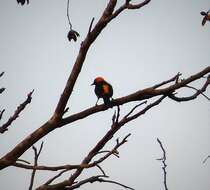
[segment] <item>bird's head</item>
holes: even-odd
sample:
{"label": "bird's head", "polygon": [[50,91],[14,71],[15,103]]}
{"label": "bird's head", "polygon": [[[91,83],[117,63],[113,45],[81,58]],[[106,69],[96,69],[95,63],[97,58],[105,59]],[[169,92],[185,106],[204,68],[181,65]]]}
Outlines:
{"label": "bird's head", "polygon": [[207,13],[203,11],[199,13],[203,16],[206,16],[207,14]]}
{"label": "bird's head", "polygon": [[95,81],[90,85],[96,85],[101,83],[105,81],[103,77],[97,77],[93,80]]}

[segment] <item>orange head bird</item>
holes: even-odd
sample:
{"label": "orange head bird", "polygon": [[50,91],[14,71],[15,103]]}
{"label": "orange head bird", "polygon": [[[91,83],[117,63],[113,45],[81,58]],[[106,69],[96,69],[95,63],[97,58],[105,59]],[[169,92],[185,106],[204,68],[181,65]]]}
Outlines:
{"label": "orange head bird", "polygon": [[110,99],[112,98],[113,94],[113,90],[112,86],[101,77],[97,77],[92,84],[93,85],[95,85],[95,93],[98,99],[97,98],[96,106],[100,98],[103,98],[104,102],[105,105],[107,106],[111,106],[111,102]]}

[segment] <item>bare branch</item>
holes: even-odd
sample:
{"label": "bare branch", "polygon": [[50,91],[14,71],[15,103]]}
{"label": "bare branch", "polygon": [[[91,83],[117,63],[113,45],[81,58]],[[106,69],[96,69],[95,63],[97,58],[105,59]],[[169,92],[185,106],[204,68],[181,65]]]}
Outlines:
{"label": "bare branch", "polygon": [[20,113],[25,109],[26,105],[30,103],[32,98],[32,95],[34,91],[33,89],[27,96],[27,98],[23,103],[19,105],[14,113],[14,115],[10,117],[8,121],[0,127],[0,133],[2,133],[2,134],[6,131],[7,131],[9,126],[11,125],[13,121],[17,119]]}
{"label": "bare branch", "polygon": [[3,76],[5,72],[1,72],[0,75],[1,78]]}
{"label": "bare branch", "polygon": [[4,92],[5,88],[0,88],[0,94]]}
{"label": "bare branch", "polygon": [[129,113],[124,116],[124,118],[126,118],[132,114],[135,110],[137,108],[142,105],[147,103],[147,101],[143,101],[145,102],[142,102],[133,107]]}
{"label": "bare branch", "polygon": [[98,176],[93,176],[84,180],[83,180],[79,182],[74,185],[73,185],[70,187],[64,188],[64,190],[71,190],[79,188],[81,188],[79,187],[87,183],[92,183],[97,181],[101,178],[99,177],[107,177],[109,176],[100,175],[96,175]]}
{"label": "bare branch", "polygon": [[210,158],[210,155],[208,156],[204,159],[203,164]]}
{"label": "bare branch", "polygon": [[20,163],[16,163],[18,162],[14,163],[13,162],[12,166],[25,169],[32,170],[40,170],[51,171],[66,170],[71,170],[81,168],[85,168],[88,166],[86,165],[70,165],[54,166],[46,166],[38,165],[40,166],[36,165],[38,166],[27,165]]}
{"label": "bare branch", "polygon": [[194,87],[187,85],[185,86],[188,88],[189,88],[193,89],[202,95],[208,100],[210,101],[210,98],[204,94],[201,90],[197,89]]}
{"label": "bare branch", "polygon": [[56,175],[52,178],[47,181],[44,185],[48,185],[52,183],[55,179],[59,178],[62,174],[70,170],[67,169],[65,169],[63,170]]}
{"label": "bare branch", "polygon": [[99,183],[100,182],[103,182],[115,184],[123,187],[127,189],[134,190],[136,189],[130,187],[118,182],[110,180],[100,179]]}
{"label": "bare branch", "polygon": [[108,178],[108,176],[104,175],[99,175],[97,176],[93,176],[84,180],[81,181],[74,185],[70,187],[64,188],[64,190],[71,190],[79,188],[83,185],[87,183],[102,182],[110,183],[115,184],[116,184],[125,188],[128,189],[135,190],[132,188],[127,186],[115,181],[110,180],[106,180],[102,178]]}
{"label": "bare branch", "polygon": [[146,0],[141,3],[136,4],[134,5],[135,4],[130,4],[129,1],[127,1],[120,7],[111,15],[109,19],[111,20],[115,18],[122,12],[126,9],[139,9],[148,4],[151,0]]}
{"label": "bare branch", "polygon": [[99,164],[97,164],[96,167],[101,171],[104,176],[106,176],[106,173],[105,172]]}
{"label": "bare branch", "polygon": [[88,32],[88,36],[91,32],[93,23],[95,18],[93,17],[90,24]]}
{"label": "bare branch", "polygon": [[22,162],[28,164],[29,164],[31,163],[27,161],[22,159],[17,159],[17,162]]}
{"label": "bare branch", "polygon": [[[0,88],[0,94],[4,92],[5,88]],[[0,75],[0,79],[4,74],[5,72],[1,72]]]}
{"label": "bare branch", "polygon": [[133,115],[129,117],[125,117],[118,123],[123,126],[124,125],[129,122],[135,119],[144,114],[153,107],[158,105],[158,104],[162,102],[163,99],[167,97],[167,96],[164,95],[162,96],[158,99],[144,108],[144,109]]}
{"label": "bare branch", "polygon": [[72,25],[70,20],[69,11],[69,1],[71,0],[67,0],[67,15],[68,21],[70,28],[71,31],[72,29]]}
{"label": "bare branch", "polygon": [[168,80],[162,82],[153,86],[154,89],[158,88],[164,85],[174,81],[177,83],[178,83],[178,80],[181,75],[181,73],[177,73],[175,76]]}
{"label": "bare branch", "polygon": [[[0,169],[2,169],[10,165],[13,163],[28,149],[41,138],[57,128],[84,118],[98,112],[103,111],[109,109],[104,105],[100,105],[98,106],[94,106],[83,111],[72,115],[65,118],[60,121],[58,121],[54,119],[53,118],[49,120],[27,137],[12,150],[3,157],[0,160]],[[114,106],[120,105],[133,101],[137,101],[149,99],[163,94],[168,96],[170,94],[174,91],[179,89],[194,81],[195,81],[206,75],[210,73],[210,66],[203,70],[183,80],[168,87],[160,89],[153,89],[152,87],[141,90],[138,91],[132,94],[119,98],[112,101]]]}
{"label": "bare branch", "polygon": [[188,101],[192,100],[196,98],[201,94],[206,98],[209,100],[209,98],[202,93],[205,92],[207,88],[210,83],[210,78],[207,78],[207,79],[203,86],[200,90],[197,90],[197,89],[193,87],[188,87],[190,86],[186,84],[184,87],[192,88],[196,90],[196,94],[195,92],[193,95],[185,97],[180,97],[174,96],[176,95],[172,93],[167,96],[173,100],[178,101],[176,102]]}
{"label": "bare branch", "polygon": [[159,159],[156,159],[162,161],[163,165],[162,170],[163,168],[164,178],[164,186],[165,190],[168,190],[167,183],[167,177],[166,166],[167,168],[166,161],[166,152],[163,146],[161,141],[157,138],[157,142],[158,142],[163,152],[163,157]]}
{"label": "bare branch", "polygon": [[[45,142],[42,142],[40,147],[38,152],[37,149],[35,146],[32,146],[32,148],[34,151],[34,166],[37,166],[38,164],[38,160],[40,155],[43,148],[43,143]],[[35,175],[36,173],[36,169],[34,168],[32,172],[31,177],[29,188],[29,190],[32,190],[34,182]]]}
{"label": "bare branch", "polygon": [[0,121],[2,118],[3,114],[5,111],[5,110],[4,108],[1,112],[0,110]]}

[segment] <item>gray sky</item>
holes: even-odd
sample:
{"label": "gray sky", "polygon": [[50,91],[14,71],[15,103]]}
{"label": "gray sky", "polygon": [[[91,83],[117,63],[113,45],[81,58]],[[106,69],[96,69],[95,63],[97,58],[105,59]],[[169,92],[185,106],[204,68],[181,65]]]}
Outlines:
{"label": "gray sky", "polygon": [[[209,55],[210,23],[202,27],[200,11],[209,9],[210,5],[208,0],[192,1],[153,0],[149,5],[140,10],[124,12],[105,29],[90,49],[69,103],[70,109],[69,114],[78,112],[95,104],[96,99],[93,89],[90,85],[96,76],[102,76],[114,86],[114,98],[126,95],[170,78],[178,72],[182,73],[184,78],[189,76],[209,66],[210,54]],[[31,0],[29,5],[23,6],[17,5],[15,0],[0,0],[0,71],[6,72],[0,84],[8,89],[1,96],[1,105],[0,109],[5,108],[4,121],[12,114],[18,104],[24,101],[28,92],[35,88],[32,102],[17,121],[15,121],[9,131],[0,137],[0,155],[2,156],[29,134],[36,129],[51,116],[70,72],[78,52],[79,45],[86,35],[92,16],[97,20],[106,4],[107,0],[99,1],[70,0],[70,15],[73,26],[81,35],[77,43],[69,43],[66,37],[69,28],[66,13],[66,1],[38,0]],[[193,101],[185,103],[179,103],[167,100],[138,119],[125,126],[113,139],[106,148],[113,146],[117,137],[123,138],[128,132],[132,134],[127,144],[120,148],[120,159],[113,157],[104,162],[102,166],[111,179],[121,182],[136,189],[163,189],[162,164],[155,160],[163,155],[156,140],[157,137],[161,139],[167,151],[167,158],[168,186],[170,190],[190,190],[208,190],[210,185],[210,161],[203,165],[202,160],[210,154],[210,130],[209,103],[203,96]],[[97,114],[53,132],[43,139],[45,143],[40,160],[41,165],[79,164],[82,159],[110,127],[114,108]],[[0,172],[1,189],[28,189],[30,172],[10,167]],[[112,189],[117,190],[123,188],[108,184],[89,184],[82,187],[81,190]],[[45,182],[53,174],[46,172],[38,172],[35,185],[37,186]],[[80,179],[98,174],[98,170],[93,169],[85,172]],[[33,153],[30,149],[22,158],[33,161]],[[122,114],[127,112],[132,105],[121,107]],[[210,95],[210,89],[205,94]],[[37,147],[42,142],[37,142]],[[194,85],[199,86],[200,82]]]}

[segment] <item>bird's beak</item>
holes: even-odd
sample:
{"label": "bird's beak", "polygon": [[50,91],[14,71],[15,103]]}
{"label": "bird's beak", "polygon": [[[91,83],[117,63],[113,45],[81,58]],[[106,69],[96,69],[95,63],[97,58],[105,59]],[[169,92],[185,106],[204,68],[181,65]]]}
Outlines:
{"label": "bird's beak", "polygon": [[93,85],[95,85],[94,82],[90,85],[92,86]]}

